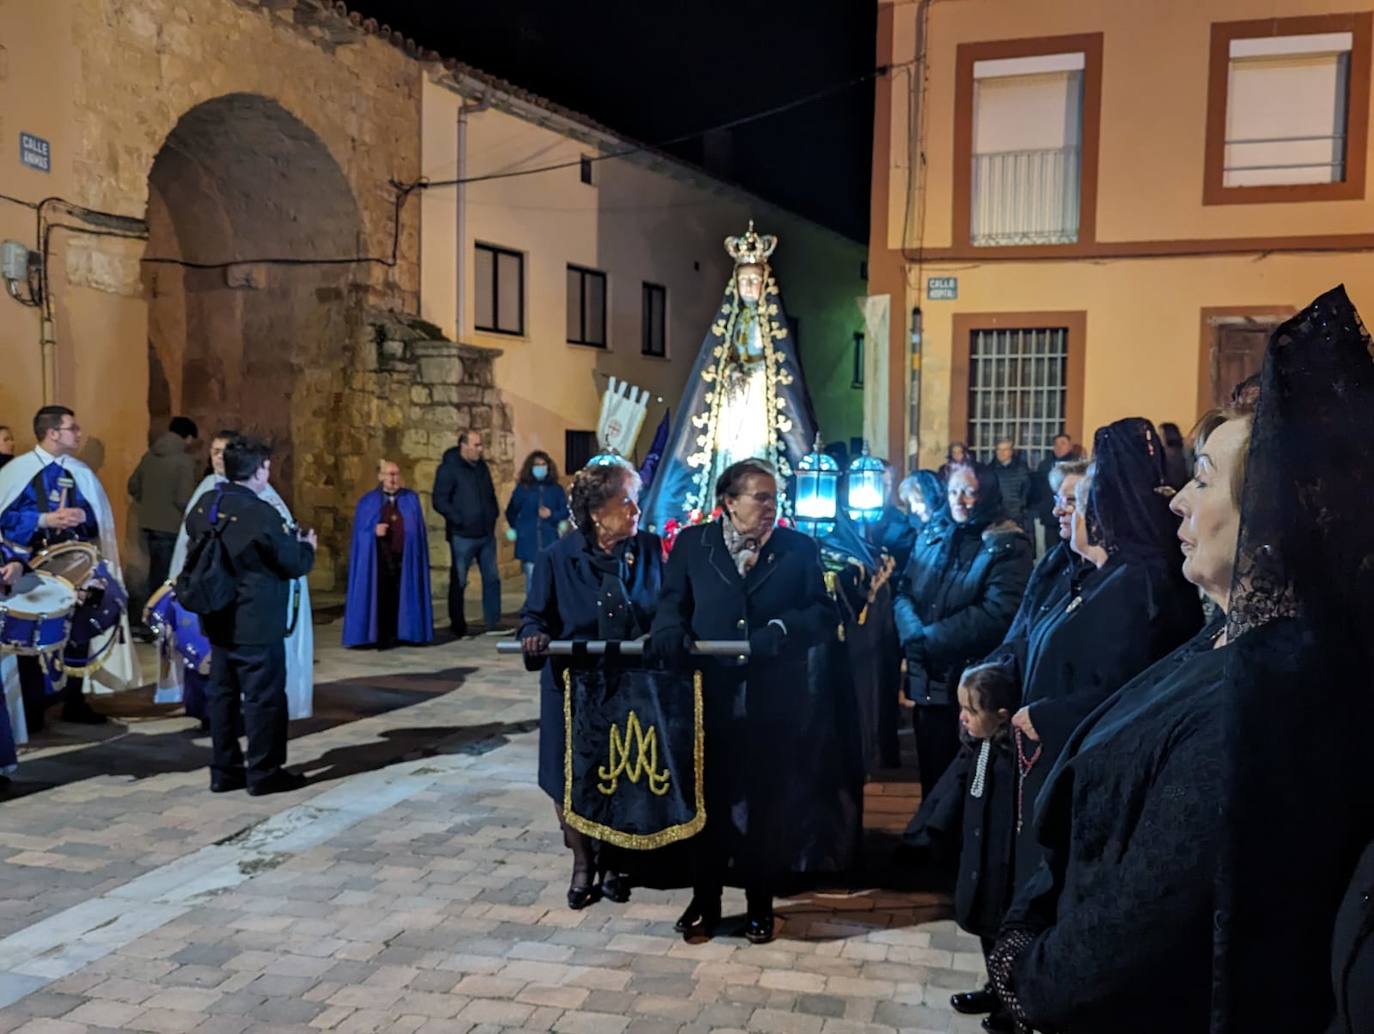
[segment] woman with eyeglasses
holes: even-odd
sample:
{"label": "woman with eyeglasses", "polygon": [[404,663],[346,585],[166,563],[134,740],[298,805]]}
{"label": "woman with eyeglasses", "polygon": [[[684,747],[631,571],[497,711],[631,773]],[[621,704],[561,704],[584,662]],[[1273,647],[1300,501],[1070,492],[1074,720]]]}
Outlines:
{"label": "woman with eyeglasses", "polygon": [[[675,926],[684,936],[710,936],[721,919],[722,885],[744,887],[747,903],[746,939],[758,945],[774,937],[773,892],[790,872],[824,870],[828,856],[846,850],[823,820],[833,789],[829,736],[838,723],[833,686],[818,686],[808,676],[808,652],[835,639],[839,611],[825,588],[818,547],[810,537],[777,524],[779,485],[772,467],[760,460],[747,460],[728,466],[716,483],[721,519],[680,532],[669,559],[651,636],[652,654],[668,667],[700,669],[704,675],[706,828],[696,839],[693,899]],[[748,640],[749,659],[690,658],[691,643],[697,640]]]}
{"label": "woman with eyeglasses", "polygon": [[625,461],[585,466],[574,478],[570,505],[575,531],[537,553],[519,629],[527,669],[540,671],[539,787],[551,797],[574,866],[566,899],[570,908],[581,911],[602,897],[619,903],[630,899],[630,880],[613,865],[612,855],[601,842],[569,825],[564,817],[565,741],[563,674],[571,660],[545,657],[544,652],[551,640],[632,640],[647,633],[662,580],[662,546],[657,536],[639,529],[639,476]]}

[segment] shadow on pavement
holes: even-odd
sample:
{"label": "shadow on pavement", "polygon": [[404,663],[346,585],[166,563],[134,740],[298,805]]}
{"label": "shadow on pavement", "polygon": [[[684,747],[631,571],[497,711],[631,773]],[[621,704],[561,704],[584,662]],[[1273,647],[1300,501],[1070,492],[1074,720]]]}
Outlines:
{"label": "shadow on pavement", "polygon": [[531,732],[538,728],[537,719],[512,723],[486,723],[469,726],[431,726],[384,730],[379,740],[331,749],[315,760],[291,766],[308,776],[311,785],[376,770],[396,763],[453,754],[482,755],[505,745],[511,736]]}
{"label": "shadow on pavement", "polygon": [[[139,780],[167,773],[184,773],[207,767],[210,755],[209,738],[196,727],[156,733],[137,732],[137,722],[177,717],[181,706],[154,704],[152,687],[99,697],[96,707],[113,719],[107,726],[84,727],[58,722],[32,741],[37,748],[68,748],[42,757],[22,756],[8,787],[0,787],[0,803],[93,778],[109,776]],[[294,739],[418,704],[461,688],[474,667],[455,667],[433,672],[393,674],[349,678],[315,685],[313,717],[290,723],[289,736]],[[387,735],[401,738],[397,744],[375,743],[359,747],[371,764],[345,759],[348,774],[394,762],[419,749],[421,741],[435,742],[443,738],[444,729],[391,730]],[[494,735],[497,725],[471,727],[479,732],[471,740]],[[469,730],[459,728],[448,732],[455,739]]]}

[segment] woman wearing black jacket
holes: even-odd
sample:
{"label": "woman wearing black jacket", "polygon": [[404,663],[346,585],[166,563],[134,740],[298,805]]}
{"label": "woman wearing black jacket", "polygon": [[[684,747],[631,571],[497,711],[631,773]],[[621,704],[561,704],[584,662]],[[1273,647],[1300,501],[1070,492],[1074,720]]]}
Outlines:
{"label": "woman wearing black jacket", "polygon": [[1034,804],[1047,775],[1076,726],[1117,688],[1192,637],[1203,625],[1198,591],[1183,578],[1177,545],[1178,518],[1170,512],[1163,443],[1149,420],[1129,417],[1096,431],[1093,465],[1077,484],[1070,545],[1085,562],[1071,576],[1069,593],[1033,620],[1025,639],[1013,644],[1012,657],[1022,685],[1022,707],[1012,719],[1021,743],[1023,773],[1019,784],[1021,841],[1017,853],[1017,881],[1025,881],[1038,867],[1041,858],[1030,830]]}
{"label": "woman wearing black jacket", "polygon": [[704,673],[706,829],[698,837],[693,900],[676,925],[683,934],[711,935],[721,916],[721,886],[727,882],[746,889],[748,905],[747,939],[758,944],[773,939],[773,890],[787,873],[825,867],[825,853],[837,850],[833,829],[816,836],[811,827],[827,796],[834,796],[831,745],[816,738],[836,726],[844,702],[834,699],[834,687],[812,687],[808,678],[809,648],[832,640],[840,618],[825,587],[818,549],[812,538],[776,525],[778,485],[773,470],[760,460],[732,464],[721,476],[715,490],[725,514],[717,521],[683,530],[674,543],[653,623],[652,654],[663,663],[684,668],[692,664],[686,653],[695,640],[748,640],[751,652],[748,660],[699,658],[693,663]]}
{"label": "woman wearing black jacket", "polygon": [[914,702],[913,719],[923,797],[929,794],[959,750],[957,682],[961,670],[982,658],[1003,639],[1019,607],[1033,563],[1033,547],[1020,527],[1005,517],[997,479],[988,469],[963,466],[952,469],[947,486],[948,508],[923,528],[894,600],[894,616],[908,666],[908,697]]}

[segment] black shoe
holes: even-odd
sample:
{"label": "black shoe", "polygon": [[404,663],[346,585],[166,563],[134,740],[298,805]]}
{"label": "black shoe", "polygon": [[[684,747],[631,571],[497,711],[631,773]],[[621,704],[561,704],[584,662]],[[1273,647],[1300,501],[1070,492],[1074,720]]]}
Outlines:
{"label": "black shoe", "polygon": [[704,900],[695,895],[693,899],[674,925],[674,930],[688,937],[696,936],[705,937],[712,936],[721,918],[721,902],[719,896]]}
{"label": "black shoe", "polygon": [[775,937],[775,926],[774,915],[770,907],[767,913],[750,914],[747,919],[744,935],[749,942],[756,945],[770,943]]}
{"label": "black shoe", "polygon": [[982,1029],[993,1034],[1014,1034],[1015,1024],[1012,1018],[1005,1012],[997,1011],[984,1017],[981,1024]]}
{"label": "black shoe", "polygon": [[972,1015],[993,1013],[1000,1006],[995,992],[987,986],[977,991],[958,993],[951,996],[950,1003],[955,1011],[962,1014]]}
{"label": "black shoe", "polygon": [[96,711],[83,702],[79,704],[64,704],[61,714],[62,721],[86,725],[103,725],[109,721],[108,717]]}
{"label": "black shoe", "polygon": [[307,785],[307,779],[302,775],[290,772],[284,769],[279,770],[249,785],[246,790],[250,796],[259,796],[298,790]]}
{"label": "black shoe", "polygon": [[246,773],[241,769],[236,772],[216,778],[212,778],[210,787],[212,793],[221,793],[237,791],[245,788],[247,784],[246,779]]}
{"label": "black shoe", "polygon": [[607,899],[616,903],[627,903],[631,897],[631,887],[628,877],[622,874],[614,873],[608,873],[603,876],[601,886],[602,895]]}
{"label": "black shoe", "polygon": [[593,883],[593,875],[585,870],[575,868],[573,874],[567,894],[567,900],[570,910],[582,910],[594,903],[601,897],[601,889]]}

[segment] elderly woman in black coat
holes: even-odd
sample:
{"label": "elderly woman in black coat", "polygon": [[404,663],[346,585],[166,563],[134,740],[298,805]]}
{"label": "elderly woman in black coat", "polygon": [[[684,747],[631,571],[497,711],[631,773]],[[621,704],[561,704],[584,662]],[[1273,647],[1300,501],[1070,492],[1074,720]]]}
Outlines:
{"label": "elderly woman in black coat", "polygon": [[957,680],[964,668],[981,659],[1003,639],[1018,609],[1033,564],[1033,548],[1023,530],[1005,516],[996,477],[987,468],[960,466],[951,469],[947,484],[948,508],[924,526],[895,596],[894,613],[898,636],[907,655],[908,696],[914,704],[913,718],[923,796],[928,796],[959,750]]}
{"label": "elderly woman in black coat", "polygon": [[720,520],[682,530],[672,549],[652,633],[652,653],[675,668],[689,666],[688,650],[695,640],[748,640],[749,659],[698,660],[705,682],[705,770],[707,825],[698,840],[693,900],[676,925],[680,933],[710,936],[720,919],[723,883],[744,886],[749,907],[745,935],[752,943],[767,943],[774,935],[773,894],[779,882],[797,867],[799,856],[815,846],[798,842],[808,817],[796,811],[796,802],[806,802],[812,782],[823,783],[825,759],[813,756],[822,745],[807,742],[809,700],[808,653],[812,646],[835,639],[838,611],[825,586],[818,548],[811,538],[777,524],[778,484],[774,470],[761,460],[746,460],[725,469],[715,488],[723,514]]}
{"label": "elderly woman in black coat", "polygon": [[563,822],[565,737],[562,674],[567,661],[551,661],[541,655],[550,640],[634,639],[648,632],[662,581],[662,547],[658,536],[638,530],[640,481],[636,472],[625,463],[586,466],[574,479],[570,509],[577,529],[537,555],[519,631],[529,670],[540,670],[540,721],[539,786],[554,800],[565,842],[575,856],[567,903],[574,909],[584,908],[602,895],[614,901],[629,900],[629,881],[617,872],[597,872],[604,864],[600,843]]}

